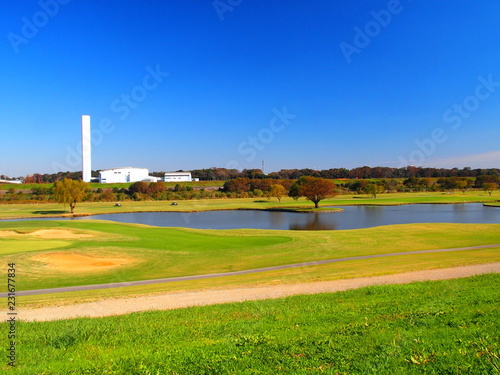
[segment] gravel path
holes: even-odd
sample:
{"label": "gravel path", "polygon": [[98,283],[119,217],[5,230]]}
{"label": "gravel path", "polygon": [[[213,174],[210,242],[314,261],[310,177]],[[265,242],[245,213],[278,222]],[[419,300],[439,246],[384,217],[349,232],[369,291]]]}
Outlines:
{"label": "gravel path", "polygon": [[419,271],[381,276],[309,283],[277,285],[273,286],[192,292],[170,293],[152,296],[104,300],[100,301],[73,305],[49,307],[33,309],[19,309],[17,319],[25,321],[47,321],[85,317],[99,317],[125,314],[142,311],[153,310],[163,310],[224,303],[279,298],[294,295],[341,291],[374,285],[393,284],[403,284],[418,281],[439,280],[466,277],[488,273],[500,273],[500,263],[495,263],[440,269]]}
{"label": "gravel path", "polygon": [[[500,247],[500,244],[486,245],[465,247],[444,249],[422,250],[380,254],[359,256],[322,260],[275,266],[253,269],[221,273],[217,273],[187,276],[157,279],[122,282],[103,284],[87,285],[67,287],[21,291],[17,291],[16,295],[21,296],[36,295],[53,293],[70,292],[114,288],[132,286],[156,284],[171,282],[195,280],[241,275],[264,272],[318,265],[328,264],[356,260],[398,256],[457,251],[465,251]],[[7,297],[8,293],[0,293],[0,297]]]}

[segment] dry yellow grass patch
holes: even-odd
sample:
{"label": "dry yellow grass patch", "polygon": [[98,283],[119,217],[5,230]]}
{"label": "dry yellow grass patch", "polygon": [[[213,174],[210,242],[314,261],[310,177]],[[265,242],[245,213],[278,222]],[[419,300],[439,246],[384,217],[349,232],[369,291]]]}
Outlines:
{"label": "dry yellow grass patch", "polygon": [[5,230],[0,232],[0,238],[5,237],[22,237],[31,236],[43,239],[75,239],[90,238],[95,236],[90,234],[86,234],[76,233],[72,231],[65,229],[45,229],[39,230],[33,232],[25,233],[18,232]]}
{"label": "dry yellow grass patch", "polygon": [[31,258],[32,259],[38,262],[42,262],[45,267],[67,272],[82,272],[106,270],[119,267],[133,262],[131,258],[123,257],[118,258],[112,257],[96,257],[73,252],[56,252],[54,253],[47,253],[39,254]]}

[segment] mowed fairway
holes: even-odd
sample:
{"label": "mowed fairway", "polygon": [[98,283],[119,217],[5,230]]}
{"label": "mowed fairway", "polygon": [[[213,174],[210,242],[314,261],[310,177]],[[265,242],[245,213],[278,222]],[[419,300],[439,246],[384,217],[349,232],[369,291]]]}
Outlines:
{"label": "mowed fairway", "polygon": [[[17,291],[119,282],[227,272],[337,258],[411,251],[500,244],[500,224],[420,224],[385,226],[366,229],[337,231],[206,230],[150,227],[143,225],[96,221],[49,221],[45,222],[0,222],[0,256],[3,263],[15,262],[17,266]],[[291,283],[363,276],[500,261],[500,248],[483,249],[429,254],[400,255],[395,257],[356,260],[335,264],[324,265],[199,281],[124,288],[111,292],[121,295],[149,292],[244,285],[263,285],[276,282]],[[93,292],[65,293],[57,298],[98,298],[111,293]],[[36,303],[45,297],[22,297],[21,303]]]}

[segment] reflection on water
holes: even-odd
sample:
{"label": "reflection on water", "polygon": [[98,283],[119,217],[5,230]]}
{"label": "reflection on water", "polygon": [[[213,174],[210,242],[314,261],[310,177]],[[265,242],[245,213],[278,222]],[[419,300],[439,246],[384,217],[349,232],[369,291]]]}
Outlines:
{"label": "reflection on water", "polygon": [[293,230],[335,230],[337,225],[326,217],[327,213],[308,213],[302,215],[306,216],[306,221],[301,222],[297,221],[290,222],[288,229]]}
{"label": "reflection on water", "polygon": [[186,227],[204,229],[233,229],[242,228],[292,230],[328,230],[364,228],[384,225],[414,223],[500,223],[500,208],[485,207],[481,204],[438,205],[424,204],[417,205],[387,206],[361,206],[343,207],[344,212],[301,213],[274,211],[256,211],[248,210],[199,212],[195,213],[161,212],[155,212],[112,214],[100,215],[78,218],[79,220],[92,219],[112,220],[120,222],[135,223],[167,227]]}
{"label": "reflection on water", "polygon": [[[363,211],[360,216],[364,218],[364,222],[363,226],[366,227],[371,227],[379,225],[378,223],[383,221],[384,220],[384,216],[385,210],[380,210],[381,207],[373,206],[362,206],[357,208],[363,210]],[[390,210],[391,207],[385,207]]]}
{"label": "reflection on water", "polygon": [[276,212],[276,215],[272,215],[269,217],[271,226],[273,228],[279,228],[283,226],[284,224],[285,218],[283,214],[285,212]]}

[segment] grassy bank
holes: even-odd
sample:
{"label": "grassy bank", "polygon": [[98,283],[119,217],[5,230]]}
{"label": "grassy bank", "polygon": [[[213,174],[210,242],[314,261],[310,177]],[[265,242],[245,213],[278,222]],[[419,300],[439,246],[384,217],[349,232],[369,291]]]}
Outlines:
{"label": "grassy bank", "polygon": [[500,202],[494,202],[492,203],[486,203],[483,205],[487,206],[496,207],[500,207]]}
{"label": "grassy bank", "polygon": [[[0,260],[5,264],[12,262],[19,264],[17,290],[25,290],[130,281],[234,271],[320,260],[409,251],[500,244],[500,224],[420,224],[398,225],[352,230],[330,231],[216,230],[202,230],[152,227],[141,225],[88,220],[90,221],[0,222]],[[315,266],[192,282],[180,282],[93,292],[64,293],[63,295],[22,297],[20,303],[31,304],[80,298],[95,298],[151,292],[222,287],[315,281],[435,268],[500,261],[499,248],[433,254],[403,255],[391,258],[355,260],[342,263]]]}
{"label": "grassy bank", "polygon": [[[18,323],[18,366],[12,369],[2,364],[4,372],[12,374],[126,374],[130,375],[161,374],[308,374],[312,373],[387,374],[495,374],[500,370],[500,310],[497,303],[500,298],[500,275],[485,275],[472,278],[401,285],[372,287],[339,293],[289,297],[284,299],[200,307],[169,311],[141,313],[107,318],[38,323]],[[6,337],[7,325],[2,325],[2,336]]]}
{"label": "grassy bank", "polygon": [[[113,202],[85,202],[77,204],[75,215],[89,215],[125,212],[191,211],[250,209],[303,209],[314,212],[312,203],[304,199],[294,200],[286,196],[280,203],[275,199],[260,198],[214,199],[178,201],[178,206],[172,206],[170,201],[133,201],[121,202],[122,206],[116,207]],[[366,195],[342,195],[329,199],[324,200],[320,202],[320,211],[325,210],[325,206],[372,205],[430,204],[497,203],[499,196],[491,196],[484,192],[472,192],[465,194],[456,191],[455,193],[406,193],[384,194],[378,195],[376,199]],[[69,208],[59,204],[50,203],[44,204],[0,204],[0,219],[17,218],[34,218],[53,217],[69,215]]]}

